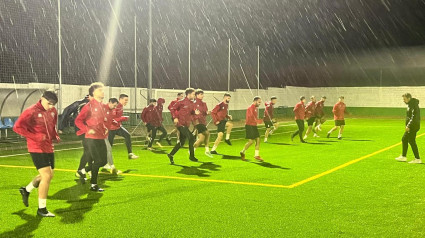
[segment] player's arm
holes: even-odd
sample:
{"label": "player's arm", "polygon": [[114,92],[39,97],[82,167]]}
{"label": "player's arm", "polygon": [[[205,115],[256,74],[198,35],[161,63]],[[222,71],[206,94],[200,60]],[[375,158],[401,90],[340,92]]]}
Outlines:
{"label": "player's arm", "polygon": [[60,142],[60,138],[58,134],[57,127],[57,122],[58,116],[57,116],[58,114],[56,109],[54,110],[55,116],[53,120],[54,134],[54,136],[57,143],[59,143]]}
{"label": "player's arm", "polygon": [[29,129],[33,127],[32,123],[31,122],[33,121],[32,112],[28,110],[25,110],[19,117],[17,121],[15,123],[13,129],[13,131],[22,136],[34,140],[43,140],[45,139],[45,135],[41,134],[36,134],[29,130]]}
{"label": "player's arm", "polygon": [[213,119],[216,123],[216,124],[219,123],[217,116],[217,114],[220,109],[220,104],[217,104],[211,112],[211,115]]}
{"label": "player's arm", "polygon": [[83,134],[87,133],[88,131],[88,127],[85,122],[89,114],[89,108],[88,106],[84,106],[81,110],[81,111],[75,120],[75,125],[80,129],[80,133]]}

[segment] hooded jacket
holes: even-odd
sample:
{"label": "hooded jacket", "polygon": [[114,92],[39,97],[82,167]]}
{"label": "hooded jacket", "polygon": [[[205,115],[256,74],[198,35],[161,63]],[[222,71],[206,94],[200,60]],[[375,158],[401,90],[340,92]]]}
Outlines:
{"label": "hooded jacket", "polygon": [[417,131],[420,129],[420,115],[419,100],[415,98],[412,98],[407,105],[408,105],[406,115],[406,127],[410,128],[410,130]]}

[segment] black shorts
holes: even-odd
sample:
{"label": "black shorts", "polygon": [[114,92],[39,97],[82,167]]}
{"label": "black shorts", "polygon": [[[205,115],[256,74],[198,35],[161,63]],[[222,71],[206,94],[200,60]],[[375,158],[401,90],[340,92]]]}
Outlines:
{"label": "black shorts", "polygon": [[146,123],[147,130],[148,132],[153,131],[151,130],[155,128],[155,127],[148,123],[147,125]]}
{"label": "black shorts", "polygon": [[259,132],[257,126],[245,125],[246,133],[246,139],[255,139],[260,137]]}
{"label": "black shorts", "polygon": [[312,126],[314,123],[316,118],[314,117],[310,117],[307,121],[308,126]]}
{"label": "black shorts", "polygon": [[222,120],[222,122],[221,120],[217,126],[217,133],[221,133],[220,132],[224,133],[226,131],[225,129],[227,121],[228,120]]}
{"label": "black shorts", "polygon": [[207,131],[208,130],[206,126],[207,125],[201,124],[196,125],[195,127],[198,132],[199,133],[203,133]]}
{"label": "black shorts", "polygon": [[340,126],[345,125],[345,120],[335,120],[335,126]]}
{"label": "black shorts", "polygon": [[266,128],[270,128],[274,126],[273,122],[271,121],[264,121],[264,122]]}
{"label": "black shorts", "polygon": [[52,167],[50,168],[54,169],[55,165],[54,153],[30,153],[31,156],[34,164],[37,169],[38,170],[45,167]]}

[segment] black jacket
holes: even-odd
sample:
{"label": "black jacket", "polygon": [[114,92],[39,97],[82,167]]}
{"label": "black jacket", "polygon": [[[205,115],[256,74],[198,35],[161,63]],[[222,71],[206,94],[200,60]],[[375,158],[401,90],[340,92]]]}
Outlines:
{"label": "black jacket", "polygon": [[406,127],[410,128],[410,130],[416,131],[420,129],[420,115],[419,100],[415,98],[413,98],[409,101],[406,114]]}
{"label": "black jacket", "polygon": [[74,122],[75,119],[79,113],[79,111],[82,105],[85,105],[89,100],[88,98],[84,98],[84,99],[77,101],[76,101],[68,106],[64,109],[59,123],[58,124],[58,129],[61,130],[69,126],[70,122]]}

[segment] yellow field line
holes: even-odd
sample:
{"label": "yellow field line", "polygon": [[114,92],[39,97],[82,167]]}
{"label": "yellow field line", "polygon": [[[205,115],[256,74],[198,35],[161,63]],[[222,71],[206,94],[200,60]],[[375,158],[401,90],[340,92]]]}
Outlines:
{"label": "yellow field line", "polygon": [[[289,188],[293,188],[299,186],[317,179],[321,177],[329,174],[341,169],[358,162],[365,159],[373,156],[391,149],[398,146],[402,144],[402,142],[400,142],[372,153],[361,157],[350,161],[331,169],[319,174],[313,176],[303,180],[295,183],[288,186]],[[421,134],[416,137],[418,138],[425,135],[425,133]]]}
{"label": "yellow field line", "polygon": [[[155,175],[137,174],[130,174],[124,173],[120,175],[127,176],[137,177],[158,178],[167,179],[184,180],[195,181],[208,182],[217,183],[234,184],[245,185],[258,186],[267,187],[284,188],[288,188],[290,187],[285,185],[271,184],[256,183],[248,182],[233,181],[225,180],[203,179],[197,178],[191,178],[172,176]],[[19,168],[34,169],[35,171],[35,167],[31,166],[27,166],[7,165],[0,165],[0,167],[11,168]],[[56,169],[55,167],[55,171],[71,172],[75,173],[76,171],[75,170],[65,169]],[[99,172],[99,173],[106,174],[111,174],[109,173],[103,172]]]}

